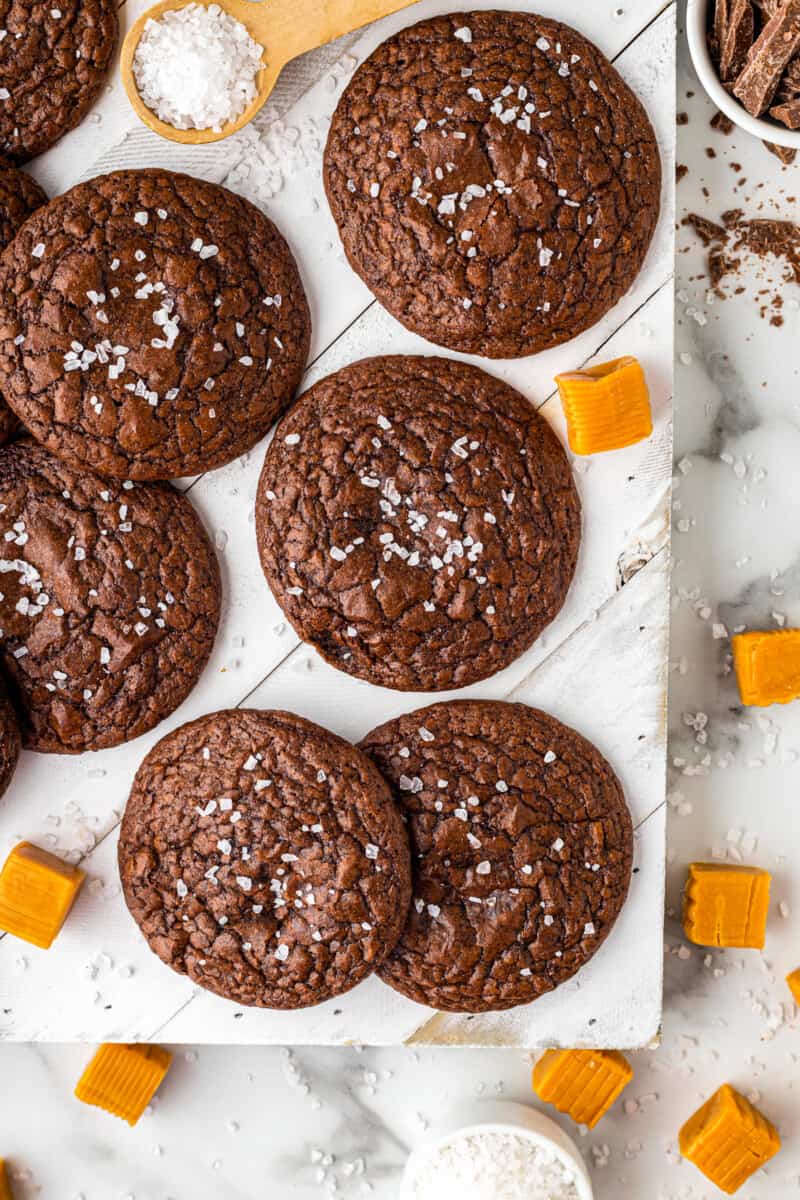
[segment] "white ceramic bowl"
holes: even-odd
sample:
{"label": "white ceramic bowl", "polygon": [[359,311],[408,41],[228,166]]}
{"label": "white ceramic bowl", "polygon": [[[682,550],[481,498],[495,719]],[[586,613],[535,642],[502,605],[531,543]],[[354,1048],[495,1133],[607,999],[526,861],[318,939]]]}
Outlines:
{"label": "white ceramic bowl", "polygon": [[715,105],[740,128],[760,139],[800,150],[800,130],[791,130],[773,121],[754,117],[722,86],[711,58],[707,41],[707,32],[709,21],[709,11],[713,0],[688,0],[686,22],[689,47],[696,72],[703,87]]}
{"label": "white ceramic bowl", "polygon": [[518,1103],[502,1101],[476,1101],[450,1113],[410,1155],[404,1174],[399,1200],[412,1200],[412,1182],[422,1163],[436,1150],[461,1137],[480,1132],[498,1132],[520,1136],[548,1149],[574,1171],[577,1189],[581,1200],[593,1200],[593,1191],[589,1175],[581,1155],[575,1143],[557,1124],[536,1108]]}

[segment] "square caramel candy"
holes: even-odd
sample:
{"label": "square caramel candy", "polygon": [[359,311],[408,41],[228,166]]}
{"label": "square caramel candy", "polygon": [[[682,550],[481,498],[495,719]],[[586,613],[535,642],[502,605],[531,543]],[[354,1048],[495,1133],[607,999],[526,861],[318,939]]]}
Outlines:
{"label": "square caramel candy", "polygon": [[557,376],[556,380],[566,419],[569,444],[574,453],[582,456],[624,448],[650,437],[653,431],[653,426],[648,387],[642,367],[635,357],[627,356],[608,362]]}
{"label": "square caramel candy", "polygon": [[61,929],[85,879],[84,872],[34,845],[23,841],[12,849],[0,873],[0,929],[41,948],[48,949]]}
{"label": "square caramel candy", "polygon": [[99,1107],[135,1126],[166,1075],[172,1060],[172,1055],[158,1046],[114,1044],[103,1044],[97,1051],[84,1072],[75,1089],[75,1096],[84,1103]]}
{"label": "square caramel candy", "polygon": [[749,1101],[726,1083],[687,1121],[679,1132],[680,1153],[698,1168],[713,1184],[727,1194],[733,1194],[759,1169],[777,1153],[781,1145],[777,1130]]}
{"label": "square caramel candy", "polygon": [[684,893],[683,923],[686,936],[693,943],[704,946],[763,949],[768,912],[771,875],[767,872],[753,867],[719,863],[691,863]]}
{"label": "square caramel candy", "polygon": [[13,1200],[9,1178],[4,1159],[0,1158],[0,1200]]}
{"label": "square caramel candy", "polygon": [[800,967],[786,976],[786,981],[796,1004],[800,1007]]}
{"label": "square caramel candy", "polygon": [[614,1103],[633,1076],[633,1071],[623,1055],[615,1051],[570,1049],[546,1051],[536,1064],[533,1073],[533,1087],[540,1099],[553,1105],[558,1111],[568,1114],[578,1124],[594,1127]]}
{"label": "square caramel candy", "polygon": [[786,704],[800,697],[800,628],[764,632],[753,632],[735,635],[732,640],[735,670],[742,703],[748,706],[766,706],[776,703]]}

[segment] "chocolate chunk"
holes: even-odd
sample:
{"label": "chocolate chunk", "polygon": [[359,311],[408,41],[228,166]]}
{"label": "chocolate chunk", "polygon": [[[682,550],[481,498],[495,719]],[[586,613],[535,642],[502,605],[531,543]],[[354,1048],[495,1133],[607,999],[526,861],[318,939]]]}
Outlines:
{"label": "chocolate chunk", "polygon": [[529,1003],[572,977],[601,946],[621,911],[629,886],[633,845],[632,826],[622,789],[610,765],[591,743],[547,714],[520,704],[472,700],[438,704],[392,720],[371,732],[361,744],[389,782],[405,814],[412,848],[413,899],[401,941],[380,971],[381,979],[414,1001],[447,1011],[480,1013]]}
{"label": "chocolate chunk", "polygon": [[494,358],[526,356],[560,344],[595,324],[628,290],[643,264],[659,215],[661,170],[656,138],[643,106],[602,53],[572,28],[532,13],[490,11],[434,17],[401,31],[378,48],[357,70],[334,113],[324,161],[326,191],[349,261],[385,307],[408,328],[441,346]]}
{"label": "chocolate chunk", "polygon": [[751,115],[759,116],[769,107],[788,64],[800,48],[800,0],[785,0],[784,4],[769,21],[751,49],[745,66],[735,83],[734,93]]}
{"label": "chocolate chunk", "polygon": [[772,117],[785,125],[792,130],[800,129],[800,99],[796,99],[773,107],[769,110]]}
{"label": "chocolate chunk", "polygon": [[75,471],[28,438],[0,449],[0,529],[5,561],[0,600],[1,661],[21,723],[24,743],[30,749],[56,753],[76,753],[115,746],[149,730],[185,700],[209,658],[219,620],[221,593],[218,565],[205,530],[187,498],[167,484],[118,486],[86,471]]}
{"label": "chocolate chunk", "polygon": [[800,94],[800,58],[794,58],[789,64],[780,82],[777,94],[778,98],[783,101],[796,99]]}
{"label": "chocolate chunk", "polygon": [[293,255],[275,225],[253,205],[222,187],[163,169],[119,171],[79,185],[36,211],[0,260],[0,380],[5,398],[34,437],[70,464],[123,480],[171,479],[220,466],[253,447],[290,403],[304,368],[310,336],[309,309]]}
{"label": "chocolate chunk", "polygon": [[0,0],[0,28],[4,35],[0,43],[0,152],[21,163],[45,151],[82,121],[101,91],[114,56],[118,32],[118,0]]}
{"label": "chocolate chunk", "polygon": [[719,111],[711,118],[709,124],[716,131],[726,136],[730,134],[734,128],[734,122],[725,114]]}
{"label": "chocolate chunk", "polygon": [[724,83],[736,79],[744,67],[750,50],[753,45],[755,33],[755,22],[754,11],[750,0],[734,0],[720,58],[720,75]]}
{"label": "chocolate chunk", "polygon": [[725,42],[730,20],[730,16],[733,0],[716,0],[714,8],[713,24],[709,33],[709,49],[715,65],[719,67],[720,59]]}
{"label": "chocolate chunk", "polygon": [[389,787],[366,755],[334,734],[288,712],[235,710],[209,714],[170,733],[150,751],[136,774],[121,829],[118,857],[125,900],[151,949],[168,965],[199,985],[240,1004],[279,1010],[312,1006],[348,991],[379,967],[396,944],[406,920],[411,894],[408,836]]}
{"label": "chocolate chunk", "polygon": [[580,504],[565,453],[551,429],[522,395],[474,366],[442,358],[399,356],[366,359],[316,383],[295,405],[279,427],[267,453],[256,499],[256,532],[262,565],[273,593],[300,636],[339,669],[387,688],[429,691],[465,686],[503,669],[528,648],[560,611],[573,577],[580,539]]}
{"label": "chocolate chunk", "polygon": [[687,165],[683,164],[676,164],[676,183],[680,183],[689,173],[689,169]]}
{"label": "chocolate chunk", "polygon": [[785,165],[790,165],[795,161],[797,154],[797,149],[785,146],[765,140],[764,139],[763,144],[770,152],[781,160]]}

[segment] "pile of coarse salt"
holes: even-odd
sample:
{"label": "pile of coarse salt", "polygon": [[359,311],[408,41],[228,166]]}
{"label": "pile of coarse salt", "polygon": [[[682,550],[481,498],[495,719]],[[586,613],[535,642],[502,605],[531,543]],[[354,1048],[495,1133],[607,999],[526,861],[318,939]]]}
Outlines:
{"label": "pile of coarse salt", "polygon": [[255,78],[262,65],[263,48],[252,38],[244,25],[227,14],[217,4],[205,5],[193,3],[181,9],[165,12],[159,20],[147,20],[134,56],[133,73],[141,99],[160,119],[178,129],[212,129],[217,132],[236,119],[255,100],[257,93]]}
{"label": "pile of coarse salt", "polygon": [[455,1138],[441,1145],[419,1163],[411,1182],[410,1196],[417,1200],[581,1200],[574,1171],[545,1145],[523,1136],[487,1128]]}

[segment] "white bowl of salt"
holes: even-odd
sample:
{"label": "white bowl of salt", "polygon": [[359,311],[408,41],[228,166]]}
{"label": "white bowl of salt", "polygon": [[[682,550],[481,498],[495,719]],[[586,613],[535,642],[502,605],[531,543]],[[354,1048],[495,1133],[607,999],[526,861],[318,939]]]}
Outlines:
{"label": "white bowl of salt", "polygon": [[511,1102],[485,1101],[452,1112],[410,1156],[403,1177],[400,1200],[593,1200],[593,1191],[589,1175],[578,1148],[556,1123],[535,1108]]}

